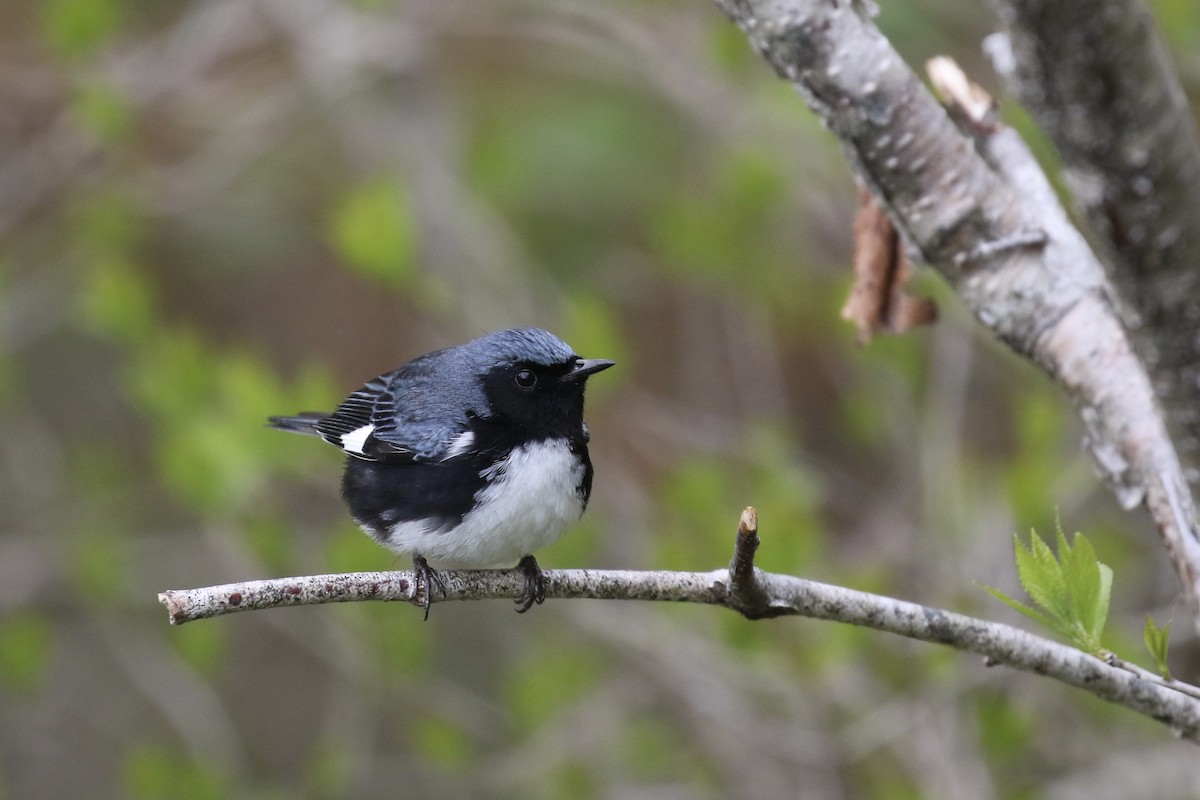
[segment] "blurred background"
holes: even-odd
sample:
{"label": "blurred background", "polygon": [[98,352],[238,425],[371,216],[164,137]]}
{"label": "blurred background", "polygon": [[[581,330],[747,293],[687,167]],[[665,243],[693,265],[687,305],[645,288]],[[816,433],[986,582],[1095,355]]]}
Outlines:
{"label": "blurred background", "polygon": [[[264,428],[267,415],[329,408],[364,381],[419,354],[506,326],[547,326],[584,354],[620,362],[589,385],[595,489],[585,521],[539,559],[544,566],[708,570],[726,565],[741,507],[756,504],[763,520],[759,566],[1007,621],[1016,616],[979,589],[982,582],[1020,595],[1011,556],[1013,531],[1085,530],[1116,575],[1108,645],[1137,661],[1144,613],[1171,620],[1175,671],[1195,681],[1198,653],[1170,569],[1143,514],[1121,514],[1079,450],[1080,425],[1044,376],[986,337],[931,273],[915,281],[942,309],[936,327],[860,347],[839,312],[850,283],[850,225],[857,193],[835,141],[708,2],[209,0],[18,0],[0,5],[0,798],[353,798],[369,796],[519,798],[1188,798],[1200,791],[1197,751],[1153,723],[1073,690],[940,648],[837,625],[792,619],[750,623],[718,608],[552,601],[521,617],[505,602],[436,605],[428,623],[408,605],[323,606],[251,613],[170,628],[157,591],[264,577],[409,566],[355,529],[339,500],[340,457],[333,448]],[[880,23],[912,65],[944,52],[998,93],[977,44],[994,26],[987,8],[944,0],[884,1]],[[1160,0],[1154,6],[1189,90],[1200,90],[1200,19],[1188,0]],[[1053,157],[1017,107],[1004,108],[1053,168]]]}

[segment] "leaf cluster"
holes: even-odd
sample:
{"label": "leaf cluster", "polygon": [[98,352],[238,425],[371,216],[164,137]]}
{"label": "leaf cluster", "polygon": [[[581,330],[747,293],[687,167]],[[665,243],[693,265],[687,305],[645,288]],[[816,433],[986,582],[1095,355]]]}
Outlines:
{"label": "leaf cluster", "polygon": [[991,594],[1013,608],[1056,632],[1077,648],[1101,657],[1109,655],[1100,642],[1108,614],[1113,576],[1111,568],[1099,561],[1092,545],[1082,533],[1075,533],[1073,544],[1068,542],[1059,524],[1057,530],[1057,556],[1035,530],[1031,530],[1030,543],[1026,547],[1014,532],[1013,538],[1015,559],[1020,582],[1036,607],[1029,606],[992,587],[983,587]]}
{"label": "leaf cluster", "polygon": [[[1082,533],[1075,533],[1073,544],[1068,542],[1060,525],[1056,523],[1057,556],[1035,530],[1031,530],[1030,543],[1026,547],[1017,535],[1013,535],[1015,561],[1020,582],[1036,607],[1026,605],[993,587],[983,586],[985,590],[1011,607],[1051,629],[1079,649],[1107,660],[1115,655],[1102,646],[1101,639],[1108,614],[1113,576],[1111,568],[1099,561],[1091,544]],[[1143,627],[1143,641],[1155,661],[1157,672],[1166,680],[1172,680],[1167,664],[1169,622],[1160,628],[1148,614]]]}

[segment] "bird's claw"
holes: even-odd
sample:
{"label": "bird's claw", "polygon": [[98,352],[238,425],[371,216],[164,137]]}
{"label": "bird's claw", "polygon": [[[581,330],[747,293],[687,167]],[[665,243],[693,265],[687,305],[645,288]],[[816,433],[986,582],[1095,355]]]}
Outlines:
{"label": "bird's claw", "polygon": [[532,555],[527,555],[521,559],[517,567],[524,575],[524,587],[521,593],[514,602],[519,607],[515,610],[519,613],[526,613],[535,603],[540,605],[545,601],[546,581],[544,574]]}
{"label": "bird's claw", "polygon": [[446,590],[445,585],[437,571],[430,567],[423,556],[413,556],[413,569],[416,586],[416,594],[423,598],[421,605],[424,609],[424,618],[427,622],[430,610],[432,591],[436,588],[446,598]]}

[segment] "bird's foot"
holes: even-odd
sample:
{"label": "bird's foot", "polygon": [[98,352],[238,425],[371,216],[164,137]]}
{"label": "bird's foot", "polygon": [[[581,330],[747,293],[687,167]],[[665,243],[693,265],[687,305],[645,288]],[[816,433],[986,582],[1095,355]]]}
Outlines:
{"label": "bird's foot", "polygon": [[525,555],[516,567],[523,573],[525,581],[523,591],[514,601],[518,608],[516,609],[518,613],[524,613],[530,609],[534,603],[541,604],[545,601],[546,579],[535,558],[531,555]]}
{"label": "bird's foot", "polygon": [[445,585],[437,571],[430,567],[424,557],[418,555],[413,557],[413,569],[416,586],[416,594],[423,598],[422,605],[424,609],[424,620],[428,620],[431,603],[432,591],[436,588],[444,598],[446,594]]}

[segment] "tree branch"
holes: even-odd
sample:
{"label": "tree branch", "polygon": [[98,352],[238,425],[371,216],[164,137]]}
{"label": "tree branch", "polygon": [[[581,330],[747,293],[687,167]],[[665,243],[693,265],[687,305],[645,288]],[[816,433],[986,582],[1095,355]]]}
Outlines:
{"label": "tree branch", "polygon": [[980,322],[1016,352],[1040,366],[1061,385],[1075,405],[1087,430],[1086,442],[1101,473],[1125,508],[1147,504],[1188,599],[1194,625],[1200,630],[1200,543],[1193,500],[1146,372],[1115,309],[1114,294],[1097,259],[1072,224],[1040,167],[1015,132],[994,120],[972,120],[971,109],[955,110],[965,132],[933,97],[870,20],[866,0],[715,0],[780,76],[787,79],[841,141],[847,159],[910,244],[945,278]]}
{"label": "tree branch", "polygon": [[988,38],[987,49],[996,68],[1055,145],[1063,163],[1063,177],[1091,231],[1130,315],[1129,320],[1164,403],[1181,454],[1189,468],[1200,469],[1200,343],[1195,335],[1200,274],[1200,139],[1183,88],[1158,35],[1151,12],[1141,0],[1075,0],[1066,3],[1041,0],[992,0],[1006,33]]}
{"label": "tree branch", "polygon": [[[1149,673],[1122,662],[1109,663],[1075,649],[1008,626],[913,603],[785,575],[763,573],[752,562],[759,543],[756,510],[747,507],[740,519],[730,568],[705,573],[656,571],[546,570],[546,598],[667,601],[723,606],[754,620],[785,616],[798,616],[857,625],[982,655],[987,665],[1004,665],[1053,678],[1167,724],[1177,736],[1200,743],[1200,700]],[[370,600],[407,602],[420,608],[424,605],[410,571],[331,574],[255,581],[186,590],[169,590],[158,594],[173,624],[255,609]],[[517,597],[524,589],[524,575],[518,570],[461,570],[441,572],[446,594],[433,593],[432,603]]]}

